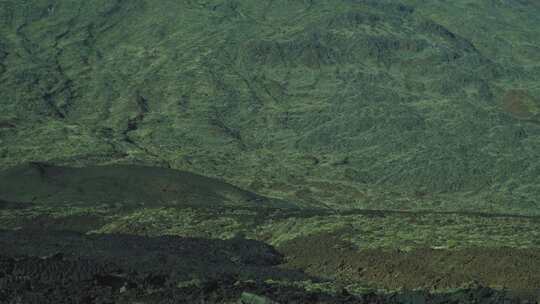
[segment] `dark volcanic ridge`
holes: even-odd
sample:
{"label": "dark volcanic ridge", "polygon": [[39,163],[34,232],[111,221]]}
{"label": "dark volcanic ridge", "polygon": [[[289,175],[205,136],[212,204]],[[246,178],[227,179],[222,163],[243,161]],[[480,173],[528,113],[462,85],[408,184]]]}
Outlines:
{"label": "dark volcanic ridge", "polygon": [[269,208],[287,208],[295,206],[282,201],[261,196],[218,180],[191,173],[164,168],[121,165],[73,168],[50,165],[42,163],[31,163],[14,167],[4,171],[0,172],[0,200],[3,200],[2,206],[12,206],[19,202],[22,207],[25,203],[46,204],[62,204],[92,206],[102,204],[126,206],[183,206],[206,207],[222,207],[227,206]]}

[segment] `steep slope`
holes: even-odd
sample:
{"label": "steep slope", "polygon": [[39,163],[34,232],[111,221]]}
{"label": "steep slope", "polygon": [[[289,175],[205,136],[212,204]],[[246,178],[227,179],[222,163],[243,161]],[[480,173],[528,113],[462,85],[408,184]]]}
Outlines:
{"label": "steep slope", "polygon": [[45,161],[61,164],[81,164],[139,163],[181,169],[221,178],[239,186],[313,207],[472,210],[539,214],[540,176],[540,117],[538,48],[540,44],[539,5],[532,1],[424,1],[278,0],[259,2],[236,0],[178,1],[66,1],[44,0],[25,2],[8,0],[0,3],[0,137],[0,166],[7,168],[26,161]]}

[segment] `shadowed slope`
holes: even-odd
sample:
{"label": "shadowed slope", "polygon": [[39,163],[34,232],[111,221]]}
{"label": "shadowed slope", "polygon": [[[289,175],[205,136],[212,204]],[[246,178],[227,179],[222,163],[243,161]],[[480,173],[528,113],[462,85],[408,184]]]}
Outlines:
{"label": "shadowed slope", "polygon": [[241,189],[216,179],[204,177],[196,174],[168,169],[152,167],[132,166],[109,166],[78,168],[61,167],[38,163],[33,163],[12,168],[0,173],[0,198],[7,201],[28,202],[41,204],[52,203],[66,203],[72,205],[87,205],[108,204],[152,206],[172,206],[176,205],[212,207],[225,205],[251,207],[288,207],[293,205],[276,200],[267,198]]}

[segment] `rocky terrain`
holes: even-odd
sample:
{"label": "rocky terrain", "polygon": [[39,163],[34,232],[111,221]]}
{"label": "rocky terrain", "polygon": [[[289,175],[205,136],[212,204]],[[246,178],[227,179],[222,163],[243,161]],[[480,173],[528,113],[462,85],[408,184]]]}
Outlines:
{"label": "rocky terrain", "polygon": [[240,239],[233,239],[225,241],[175,237],[150,238],[124,235],[100,236],[86,236],[74,233],[5,232],[0,232],[0,266],[0,302],[5,303],[135,303],[216,303],[428,303],[533,303],[519,300],[515,295],[478,286],[472,286],[450,294],[438,295],[422,292],[411,292],[383,295],[372,293],[355,296],[344,290],[334,295],[318,290],[308,292],[300,288],[277,282],[315,280],[297,271],[280,269],[276,266],[282,262],[283,257],[269,246],[259,242]]}
{"label": "rocky terrain", "polygon": [[537,302],[540,298],[540,85],[540,3],[526,0],[263,0],[183,0],[179,1],[117,0],[0,0],[0,228],[0,303],[303,303],[462,303]]}
{"label": "rocky terrain", "polygon": [[4,230],[0,232],[0,277],[0,303],[44,303],[43,296],[51,303],[179,303],[497,303],[535,303],[540,293],[540,251],[538,241],[540,218],[536,216],[469,212],[357,210],[345,211],[297,207],[292,203],[257,195],[214,179],[169,169],[122,165],[75,168],[34,163],[14,167],[1,173],[0,221]]}

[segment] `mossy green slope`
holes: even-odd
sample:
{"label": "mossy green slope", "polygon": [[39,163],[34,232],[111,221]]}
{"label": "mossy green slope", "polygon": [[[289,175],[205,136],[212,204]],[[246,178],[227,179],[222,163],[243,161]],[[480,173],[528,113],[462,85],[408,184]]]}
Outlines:
{"label": "mossy green slope", "polygon": [[46,161],[61,164],[84,165],[119,163],[140,163],[186,170],[220,178],[261,193],[285,198],[310,207],[418,209],[475,210],[538,214],[540,191],[540,117],[538,49],[540,45],[539,5],[532,1],[347,1],[254,1],[232,0],[184,1],[68,1],[38,0],[26,2],[8,0],[0,2],[0,166],[6,168],[28,161]]}

